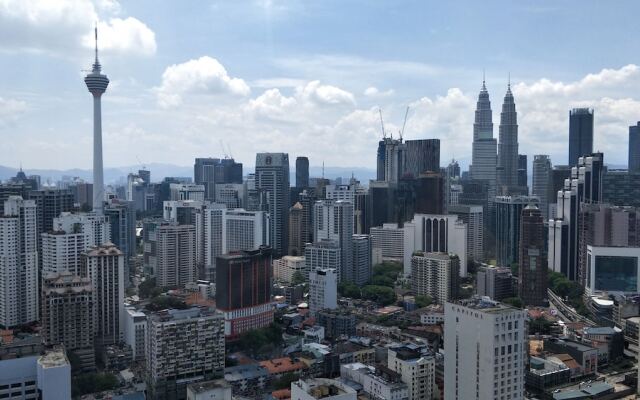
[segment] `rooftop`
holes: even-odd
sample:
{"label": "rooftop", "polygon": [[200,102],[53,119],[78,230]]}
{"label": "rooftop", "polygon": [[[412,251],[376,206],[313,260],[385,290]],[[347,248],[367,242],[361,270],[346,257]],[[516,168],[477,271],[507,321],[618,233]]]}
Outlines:
{"label": "rooftop", "polygon": [[518,311],[522,311],[502,303],[492,300],[487,296],[475,296],[471,298],[463,300],[459,300],[451,304],[460,306],[480,311],[484,313],[508,313]]}
{"label": "rooftop", "polygon": [[190,384],[189,387],[190,390],[195,393],[201,393],[206,392],[213,389],[222,388],[229,388],[232,386],[224,379],[218,379],[216,380],[204,381],[196,383]]}
{"label": "rooftop", "polygon": [[296,371],[303,369],[307,366],[304,363],[298,360],[287,357],[282,357],[284,358],[279,358],[265,361],[261,361],[259,364],[263,367],[267,369],[270,374],[277,374]]}
{"label": "rooftop", "polygon": [[62,348],[57,348],[52,350],[48,351],[43,355],[38,358],[38,364],[42,366],[42,368],[52,368],[70,365],[65,353]]}

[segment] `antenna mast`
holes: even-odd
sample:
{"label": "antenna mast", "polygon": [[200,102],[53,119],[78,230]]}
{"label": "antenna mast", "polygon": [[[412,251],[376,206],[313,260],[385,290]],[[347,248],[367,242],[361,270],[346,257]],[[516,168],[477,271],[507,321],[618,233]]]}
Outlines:
{"label": "antenna mast", "polygon": [[383,120],[382,113],[381,109],[379,107],[379,113],[381,125],[382,131],[383,139],[386,139],[386,132],[385,132]]}
{"label": "antenna mast", "polygon": [[404,118],[402,129],[399,133],[400,133],[400,140],[402,141],[403,136],[406,123],[408,115],[409,109],[411,107],[407,106]]}

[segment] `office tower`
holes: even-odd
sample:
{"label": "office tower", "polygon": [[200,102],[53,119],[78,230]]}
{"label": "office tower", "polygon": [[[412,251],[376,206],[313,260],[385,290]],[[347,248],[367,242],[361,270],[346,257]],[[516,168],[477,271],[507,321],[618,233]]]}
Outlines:
{"label": "office tower", "polygon": [[149,249],[145,248],[145,258],[153,261],[151,268],[156,279],[156,286],[166,288],[183,288],[186,284],[196,282],[197,278],[196,257],[196,228],[191,225],[181,225],[175,222],[157,221],[153,227],[151,222],[144,225],[149,229],[149,242],[156,242]]}
{"label": "office tower", "polygon": [[256,158],[255,176],[256,182],[256,189],[264,193],[266,197],[266,210],[269,214],[271,219],[270,230],[270,244],[276,256],[286,255],[288,248],[288,210],[290,206],[289,197],[290,193],[289,176],[289,163],[288,154],[284,153],[257,153]]}
{"label": "office tower", "polygon": [[87,211],[91,210],[93,205],[93,184],[80,181],[74,183],[67,188],[71,190],[74,198],[74,204],[78,206],[80,210]]}
{"label": "office tower", "polygon": [[449,205],[448,210],[449,214],[456,214],[467,226],[467,258],[476,262],[480,262],[484,260],[484,218],[482,206],[465,205],[459,204],[461,205]]}
{"label": "office tower", "polygon": [[315,226],[314,241],[318,242],[322,240],[331,240],[336,242],[340,248],[341,256],[340,268],[337,270],[341,281],[342,280],[353,282],[355,278],[355,271],[353,270],[352,255],[353,215],[353,207],[352,203],[345,201],[322,200],[317,202],[314,206],[314,218]]}
{"label": "office tower", "polygon": [[272,250],[266,246],[255,250],[239,251],[219,256],[216,262],[216,307],[224,313],[225,326],[224,331],[227,337],[236,337],[250,330],[267,326],[273,322],[274,314],[271,304]]}
{"label": "office tower", "polygon": [[369,211],[369,227],[381,226],[385,223],[394,222],[401,224],[405,221],[393,221],[393,211],[395,191],[395,185],[388,182],[380,181],[370,181],[369,186],[368,207]]}
{"label": "office tower", "polygon": [[288,253],[290,255],[296,256],[304,253],[304,247],[305,243],[303,236],[303,228],[304,220],[303,207],[298,201],[289,211],[289,238],[288,242],[289,246]]}
{"label": "office tower", "polygon": [[316,194],[311,190],[304,189],[299,195],[299,202],[302,206],[303,221],[301,231],[301,240],[303,244],[313,242],[314,228],[314,206],[317,199]]}
{"label": "office tower", "polygon": [[371,240],[369,235],[358,235],[354,234],[352,237],[352,259],[353,283],[360,286],[366,284],[370,281],[372,274],[372,258],[371,260],[372,253]]}
{"label": "office tower", "polygon": [[189,309],[181,310],[172,309],[149,314],[147,340],[147,351],[145,363],[146,381],[148,394],[151,399],[186,399],[187,384],[224,376],[225,353],[224,320],[221,314],[211,309],[194,307]]}
{"label": "office tower", "polygon": [[453,254],[457,255],[460,259],[460,277],[467,277],[467,225],[456,215],[434,215],[416,214],[411,222],[405,223],[404,276],[409,276],[411,272],[411,255],[416,251],[420,251],[430,253],[437,253],[439,252]]}
{"label": "office tower", "polygon": [[547,289],[548,285],[547,278],[547,265],[545,245],[544,225],[541,212],[535,205],[528,205],[521,212],[520,232],[519,257],[520,265],[518,279],[518,291],[524,305],[529,306],[544,306],[547,298]]}
{"label": "office tower", "polygon": [[476,180],[487,181],[489,196],[491,199],[495,194],[496,187],[497,147],[497,142],[493,135],[493,126],[491,105],[488,92],[483,78],[482,87],[478,98],[473,129],[472,160],[469,170],[471,179]]}
{"label": "office tower", "polygon": [[[136,211],[149,211],[153,209],[149,201],[156,196],[155,195],[150,186],[150,182],[144,180],[142,175],[134,173],[128,173],[127,179],[126,200],[132,202],[133,206]],[[142,174],[146,176],[148,174]]]}
{"label": "office tower", "polygon": [[513,276],[510,268],[503,268],[485,264],[484,264],[478,268],[476,280],[476,294],[479,296],[487,296],[491,299],[497,301],[501,301],[506,298],[514,297]]}
{"label": "office tower", "polygon": [[412,176],[417,177],[421,174],[427,172],[440,172],[440,139],[421,139],[419,140],[409,140],[405,141],[406,150],[405,165],[405,173],[411,174]]}
{"label": "office tower", "polygon": [[370,216],[370,211],[369,194],[368,190],[364,189],[356,192],[354,196],[354,233],[359,234],[369,234],[370,224],[369,226]]}
{"label": "office tower", "polygon": [[447,301],[452,301],[458,297],[458,293],[460,261],[458,256],[445,253],[430,253],[416,252],[411,258],[411,282],[413,291],[417,295],[429,296],[436,303],[443,304]]}
{"label": "office tower", "polygon": [[548,245],[548,266],[551,270],[562,273],[571,280],[578,281],[585,279],[580,274],[578,262],[579,258],[579,246],[581,234],[579,228],[579,211],[583,203],[590,204],[602,202],[603,163],[603,153],[595,153],[591,155],[578,158],[578,165],[572,168],[570,180],[566,178],[564,188],[557,193],[556,218],[549,222]]}
{"label": "office tower", "polygon": [[131,307],[126,307],[124,315],[124,321],[123,338],[124,342],[131,347],[133,360],[136,361],[144,360],[146,355],[146,342],[148,322],[146,314]]}
{"label": "office tower", "polygon": [[204,237],[203,264],[202,278],[211,282],[215,282],[216,274],[215,267],[217,257],[223,254],[223,244],[224,230],[223,230],[225,210],[223,206],[214,206],[205,208],[204,213],[204,223],[203,221]]}
{"label": "office tower", "polygon": [[593,109],[585,108],[573,108],[569,114],[569,146],[568,163],[570,167],[577,166],[579,157],[587,156],[593,153],[594,113]]}
{"label": "office tower", "polygon": [[452,159],[452,160],[448,165],[446,168],[446,175],[451,179],[460,178],[460,167],[458,161],[454,159]]}
{"label": "office tower", "polygon": [[326,309],[337,309],[337,281],[338,283],[337,272],[335,269],[317,269],[319,270],[314,270],[309,273],[309,310],[312,316],[316,316],[318,311]]}
{"label": "office tower", "polygon": [[640,121],[634,126],[629,126],[628,156],[628,171],[639,172],[640,170]]}
{"label": "office tower", "polygon": [[210,201],[215,201],[215,165],[221,161],[217,158],[196,158],[194,165],[194,182],[195,184],[204,186],[204,199]]}
{"label": "office tower", "polygon": [[288,284],[292,284],[296,275],[304,281],[308,281],[309,277],[309,269],[305,261],[305,257],[301,256],[296,256],[288,255],[279,259],[273,260],[273,268],[274,280]]}
{"label": "office tower", "polygon": [[261,211],[247,211],[243,209],[238,209],[228,210],[227,208],[224,212],[222,253],[224,254],[241,250],[251,250],[256,249],[262,246],[267,246],[269,242],[269,231],[270,219],[268,213]]}
{"label": "office tower", "polygon": [[[74,209],[73,202],[73,195],[71,191],[67,189],[49,189],[51,188],[34,191],[29,192],[29,199],[35,201],[37,213],[37,228],[38,236],[45,232],[50,232],[53,228],[53,219],[59,217],[62,212],[69,212]],[[40,243],[40,237],[38,237],[38,243]]]}
{"label": "office tower", "polygon": [[627,206],[640,207],[640,171],[616,170],[608,169],[603,175],[603,182],[602,186],[603,192],[602,198],[603,202],[619,206]]}
{"label": "office tower", "polygon": [[91,281],[93,297],[93,310],[96,344],[98,346],[118,343],[122,337],[122,330],[121,319],[123,315],[124,291],[123,271],[124,265],[124,254],[112,244],[109,242],[93,247],[82,255],[83,267],[87,276]]}
{"label": "office tower", "polygon": [[101,102],[101,97],[105,92],[109,83],[107,76],[101,73],[101,65],[98,59],[97,36],[97,26],[95,32],[95,39],[96,43],[95,52],[95,61],[93,65],[91,73],[87,74],[84,79],[86,85],[93,98],[93,170],[93,211],[98,215],[102,215],[104,206],[103,203],[105,199],[104,189],[103,172],[102,141]]}
{"label": "office tower", "polygon": [[319,269],[335,269],[337,272],[341,270],[342,254],[340,246],[336,241],[330,240],[324,240],[319,242],[310,243],[305,246],[305,254],[304,252],[306,267],[311,271]]}
{"label": "office tower", "polygon": [[136,256],[136,214],[132,203],[124,200],[116,199],[112,199],[108,202],[104,212],[109,221],[111,241],[116,247],[122,251],[125,257],[124,272],[124,281],[127,286],[130,284],[130,270],[132,258]]}
{"label": "office tower", "polygon": [[244,208],[247,201],[246,196],[246,185],[242,183],[227,183],[223,184],[215,184],[215,203],[224,204],[228,208]]}
{"label": "office tower", "polygon": [[433,398],[435,390],[435,374],[436,364],[435,357],[426,348],[409,344],[388,348],[387,357],[387,367],[400,375],[401,379],[408,387],[409,394],[408,399],[428,400]]}
{"label": "office tower", "polygon": [[386,152],[385,147],[386,143],[385,139],[379,141],[378,144],[376,162],[377,160],[376,167],[377,165],[376,176],[376,181],[385,181],[385,160]]}
{"label": "office tower", "polygon": [[497,175],[498,185],[502,194],[510,194],[518,184],[518,135],[517,114],[513,95],[509,83],[502,108],[499,130],[498,158]]}
{"label": "office tower", "polygon": [[416,179],[415,184],[415,202],[413,211],[416,213],[425,214],[443,214],[445,207],[445,180],[439,172],[421,173]]}
{"label": "office tower", "polygon": [[[390,219],[384,222],[393,222],[401,224],[413,217],[418,201],[422,200],[421,207],[429,209],[439,208],[440,202],[434,199],[440,198],[443,192],[439,187],[439,182],[436,176],[436,180],[428,179],[422,179],[419,184],[418,180],[406,174],[395,183],[390,184],[388,195],[391,196],[389,204]],[[420,190],[423,196],[429,196],[425,199],[420,199],[418,192]],[[418,184],[422,186],[419,189]]]}
{"label": "office tower", "polygon": [[522,210],[529,205],[537,205],[539,200],[535,197],[523,196],[497,196],[495,200],[496,210],[496,257],[497,265],[503,267],[509,267],[513,264],[519,264],[519,247],[521,216]]}
{"label": "office tower", "polygon": [[406,151],[407,147],[402,141],[402,139],[393,139],[393,137],[385,137],[379,143],[377,159],[377,181],[397,182],[399,178],[403,176],[405,169]]}
{"label": "office tower", "polygon": [[524,399],[525,364],[527,360],[527,352],[526,311],[512,308],[496,302],[479,298],[445,304],[445,324],[444,328],[446,332],[444,346],[448,350],[445,355],[444,368],[444,384],[445,400],[462,399]]}
{"label": "office tower", "polygon": [[552,176],[552,165],[548,155],[534,155],[533,165],[532,188],[531,194],[539,199],[539,207],[544,221],[549,220],[549,202],[556,202],[551,198],[553,197]]}
{"label": "office tower", "polygon": [[43,277],[41,311],[42,336],[45,344],[49,346],[64,344],[65,349],[73,352],[80,357],[82,364],[89,368],[95,367],[94,350],[94,320],[93,316],[94,306],[91,280],[86,277],[77,276],[68,271],[59,273],[48,274]]}
{"label": "office tower", "polygon": [[370,230],[370,238],[371,238],[373,258],[374,259],[377,253],[380,259],[377,262],[387,261],[404,262],[405,234],[405,229],[398,227],[398,224],[388,223],[389,224],[384,224],[380,227],[372,227]]}
{"label": "office tower", "polygon": [[304,188],[309,187],[309,158],[300,156],[296,158],[296,187],[300,188]]}
{"label": "office tower", "polygon": [[204,202],[205,198],[205,192],[204,185],[192,184],[185,184],[171,183],[170,186],[171,196],[171,200],[177,201],[178,200],[192,200]]}
{"label": "office tower", "polygon": [[324,400],[358,400],[357,391],[348,385],[339,380],[323,378],[308,378],[304,379],[300,379],[291,383],[291,400],[312,400],[321,398]]}
{"label": "office tower", "polygon": [[38,321],[38,265],[36,207],[35,201],[25,200],[18,196],[10,196],[4,204],[4,217],[0,218],[0,325],[6,328]]}
{"label": "office tower", "polygon": [[589,296],[607,295],[612,292],[631,296],[635,296],[640,289],[640,248],[636,247],[623,247],[595,246],[587,245],[587,267],[585,283],[585,292]]}
{"label": "office tower", "polygon": [[[526,188],[528,185],[528,180],[527,182],[528,174],[527,159],[527,155],[518,154],[518,168],[517,185],[521,188]],[[528,188],[527,193],[528,195]]]}

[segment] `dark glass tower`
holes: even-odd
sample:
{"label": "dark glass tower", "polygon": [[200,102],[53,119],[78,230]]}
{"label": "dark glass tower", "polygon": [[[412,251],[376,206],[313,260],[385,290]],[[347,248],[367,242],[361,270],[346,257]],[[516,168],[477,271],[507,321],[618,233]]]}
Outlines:
{"label": "dark glass tower", "polygon": [[492,109],[489,96],[484,79],[477,103],[473,128],[472,163],[470,166],[471,179],[487,181],[489,197],[493,197],[495,193],[496,180],[497,142],[493,135]]}
{"label": "dark glass tower", "polygon": [[304,188],[309,187],[309,159],[306,157],[296,157],[296,187],[300,188]]}
{"label": "dark glass tower", "polygon": [[544,227],[542,215],[541,211],[535,205],[529,205],[522,209],[520,227],[519,260],[520,264],[518,280],[518,291],[524,305],[537,306],[544,306],[547,295],[547,259],[545,251]]}
{"label": "dark glass tower", "polygon": [[592,109],[584,108],[577,108],[570,111],[569,130],[569,156],[568,163],[570,167],[577,166],[579,157],[589,155],[593,153],[593,139],[594,113]]}
{"label": "dark glass tower", "polygon": [[518,186],[522,187],[526,187],[527,185],[528,172],[527,163],[527,155],[520,154],[519,156],[518,154]]}
{"label": "dark glass tower", "polygon": [[405,172],[412,175],[413,177],[417,177],[421,174],[427,172],[440,172],[440,139],[422,139],[420,140],[408,140],[405,142],[406,146]]}
{"label": "dark glass tower", "polygon": [[628,170],[631,172],[636,172],[640,171],[640,122],[638,122],[637,125],[629,127],[629,138],[628,161]]}
{"label": "dark glass tower", "polygon": [[270,243],[276,256],[282,256],[287,254],[288,248],[288,219],[290,203],[289,160],[287,153],[260,153],[256,154],[255,183],[256,189],[265,196],[265,211],[269,212],[271,218],[270,225]]}

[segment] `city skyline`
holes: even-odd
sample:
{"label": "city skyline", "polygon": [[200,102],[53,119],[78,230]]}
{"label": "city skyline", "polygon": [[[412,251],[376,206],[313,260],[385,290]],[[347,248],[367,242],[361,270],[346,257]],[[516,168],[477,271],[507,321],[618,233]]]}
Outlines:
{"label": "city skyline", "polygon": [[[358,18],[351,27],[340,19],[333,22],[334,29],[322,41],[314,32],[337,16],[333,6],[271,1],[232,5],[212,2],[189,10],[175,10],[180,17],[169,27],[170,4],[152,13],[144,2],[77,2],[69,1],[18,3],[6,0],[0,10],[0,34],[7,38],[1,46],[2,71],[7,78],[0,88],[0,136],[20,135],[0,150],[3,165],[28,168],[88,168],[91,164],[91,113],[78,69],[85,68],[93,47],[92,26],[97,18],[101,41],[101,56],[105,71],[113,80],[103,105],[105,167],[161,162],[189,166],[195,157],[232,155],[250,168],[255,152],[287,151],[292,156],[307,155],[313,167],[320,164],[375,168],[375,147],[381,136],[378,108],[382,109],[387,131],[399,132],[405,107],[410,106],[404,139],[440,138],[443,162],[455,156],[465,170],[471,160],[473,114],[484,67],[488,91],[496,101],[506,89],[508,72],[512,77],[512,89],[518,106],[521,154],[549,154],[554,165],[566,163],[568,128],[567,110],[576,107],[595,108],[594,149],[609,154],[608,164],[626,165],[628,126],[636,124],[640,68],[632,63],[638,44],[621,43],[615,48],[601,45],[617,33],[637,5],[628,3],[629,12],[619,15],[591,2],[581,3],[576,16],[565,20],[571,34],[556,26],[537,39],[536,20],[566,15],[570,7],[502,5],[509,14],[523,18],[516,36],[532,41],[530,46],[518,46],[516,37],[503,38],[512,51],[508,56],[498,48],[496,31],[478,26],[473,11],[493,22],[495,6],[466,5],[471,13],[462,13],[458,19],[438,22],[436,16],[452,14],[451,7],[435,4],[428,15],[425,5],[407,4],[422,20],[412,16],[398,33],[383,24],[380,32],[368,31],[377,46],[362,46],[355,42],[365,23]],[[406,10],[389,4],[361,10],[375,21],[387,13],[407,15]],[[603,27],[602,38],[596,38],[577,19],[578,15]],[[240,13],[245,17],[239,27],[219,19],[221,14]],[[465,43],[477,29],[488,38],[476,49]],[[305,21],[310,28],[302,40],[289,34]],[[600,56],[571,61],[563,54],[589,55],[587,45]],[[183,20],[197,10],[206,15],[191,26]],[[252,145],[242,147],[230,139],[240,132]],[[549,45],[550,34],[557,34],[565,43]],[[344,14],[355,13],[357,2],[344,6]],[[265,28],[239,32],[249,22]],[[16,38],[10,28],[30,33]],[[448,57],[439,53],[447,47],[455,50]],[[223,40],[203,41],[213,34]],[[254,55],[260,67],[248,59],[248,54]],[[473,62],[459,60],[473,54]],[[421,51],[409,52],[412,44]]]}

